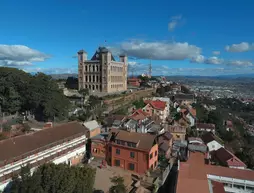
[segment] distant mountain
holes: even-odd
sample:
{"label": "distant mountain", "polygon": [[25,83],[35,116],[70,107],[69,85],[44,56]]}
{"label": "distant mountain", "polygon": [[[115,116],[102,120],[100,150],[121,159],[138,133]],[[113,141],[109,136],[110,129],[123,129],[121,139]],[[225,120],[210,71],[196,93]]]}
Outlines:
{"label": "distant mountain", "polygon": [[[179,78],[183,77],[182,78],[199,79],[246,79],[253,78],[254,80],[254,74],[236,74],[234,75],[227,75],[209,76],[203,76],[193,75],[195,76],[190,75],[182,76],[184,75],[167,76],[164,77],[173,78],[171,77]],[[55,79],[67,79],[69,77],[73,77],[77,78],[78,76],[79,75],[74,73],[72,74],[65,73],[63,74],[48,74],[51,76]],[[156,77],[161,77],[159,76],[153,76]]]}
{"label": "distant mountain", "polygon": [[252,78],[250,79],[254,78],[254,74],[237,74],[233,75],[224,75],[210,76],[206,76],[192,75],[194,76],[189,75],[183,76],[184,75],[174,76],[166,76],[170,78],[174,77],[178,78],[182,77],[184,78],[188,78],[192,79],[191,78],[195,79],[199,78],[197,79],[239,79]]}

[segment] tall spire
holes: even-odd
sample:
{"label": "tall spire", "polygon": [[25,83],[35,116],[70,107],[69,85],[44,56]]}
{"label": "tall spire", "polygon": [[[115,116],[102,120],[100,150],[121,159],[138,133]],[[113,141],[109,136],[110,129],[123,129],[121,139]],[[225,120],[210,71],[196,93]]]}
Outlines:
{"label": "tall spire", "polygon": [[151,60],[150,58],[149,68],[148,69],[148,74],[150,78],[152,75],[152,65]]}

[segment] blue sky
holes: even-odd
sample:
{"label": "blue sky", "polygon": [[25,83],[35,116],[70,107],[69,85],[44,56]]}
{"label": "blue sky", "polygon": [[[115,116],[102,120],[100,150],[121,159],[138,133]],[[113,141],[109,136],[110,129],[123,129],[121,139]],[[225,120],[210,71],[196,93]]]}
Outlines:
{"label": "blue sky", "polygon": [[250,0],[241,1],[237,0],[232,1],[226,0],[221,1],[217,0],[212,1],[198,0],[193,1],[185,0],[172,1],[166,0],[151,1],[143,0],[130,0],[122,2],[114,0],[100,0],[96,1],[78,0],[67,1],[51,0],[38,1],[30,0],[17,1],[11,0],[1,0],[0,7],[0,65],[20,68],[29,72],[40,71],[50,73],[77,72],[77,63],[76,52],[81,49],[86,50],[90,58],[98,46],[103,45],[109,47],[115,55],[123,52],[128,54],[131,68],[137,74],[146,72],[150,57],[152,59],[153,75],[209,75],[254,73],[254,19],[254,1]]}

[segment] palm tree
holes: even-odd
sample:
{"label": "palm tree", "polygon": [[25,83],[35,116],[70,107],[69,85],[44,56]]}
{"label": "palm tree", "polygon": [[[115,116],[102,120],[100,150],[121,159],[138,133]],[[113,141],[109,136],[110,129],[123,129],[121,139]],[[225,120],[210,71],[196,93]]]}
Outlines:
{"label": "palm tree", "polygon": [[124,184],[124,178],[120,176],[113,176],[115,177],[111,178],[111,181],[113,185],[110,188],[109,193],[125,193],[127,192],[126,187]]}

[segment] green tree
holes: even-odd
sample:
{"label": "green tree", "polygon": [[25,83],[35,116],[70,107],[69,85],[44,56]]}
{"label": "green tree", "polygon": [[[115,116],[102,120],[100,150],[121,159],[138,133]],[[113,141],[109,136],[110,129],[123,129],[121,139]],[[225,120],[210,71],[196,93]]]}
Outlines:
{"label": "green tree", "polygon": [[0,100],[0,104],[3,112],[13,113],[17,111],[21,112],[28,111],[35,113],[36,119],[41,120],[45,120],[54,119],[55,117],[62,118],[67,116],[69,105],[69,100],[64,96],[62,91],[58,87],[57,82],[50,77],[42,73],[38,73],[33,76],[30,74],[24,72],[24,71],[13,68],[0,67],[0,96],[3,100]]}
{"label": "green tree", "polygon": [[142,98],[141,99],[134,101],[133,104],[134,105],[136,109],[142,108],[146,105],[145,104]]}
{"label": "green tree", "polygon": [[[31,176],[29,169],[26,167],[21,170],[20,177],[14,177],[13,182],[11,186],[9,191],[12,193],[33,193],[35,192],[42,193],[93,193],[93,188],[95,177],[95,170],[87,166],[81,167],[74,166],[70,166],[63,164],[56,165],[51,163],[40,166]],[[8,192],[6,189],[4,192]]]}
{"label": "green tree", "polygon": [[124,178],[119,176],[114,176],[116,177],[111,178],[111,181],[113,185],[110,188],[109,192],[112,193],[125,193],[127,192],[126,187],[124,184]]}

